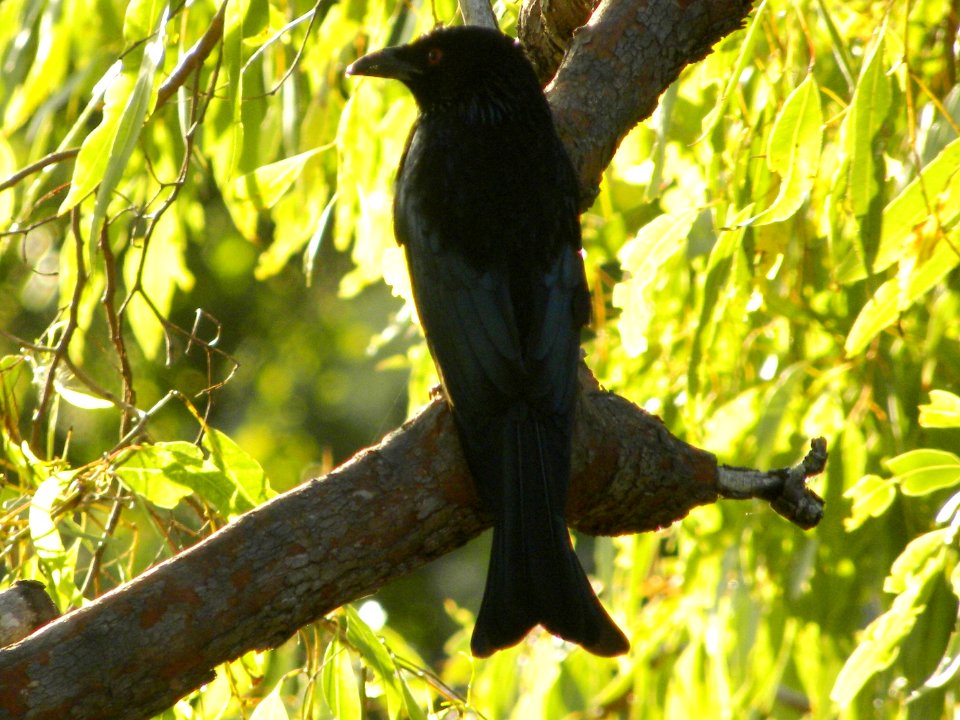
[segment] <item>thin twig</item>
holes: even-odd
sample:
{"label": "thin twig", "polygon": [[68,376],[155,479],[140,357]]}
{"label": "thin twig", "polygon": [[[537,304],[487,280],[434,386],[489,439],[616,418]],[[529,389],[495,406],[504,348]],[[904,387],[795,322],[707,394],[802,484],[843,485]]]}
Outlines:
{"label": "thin twig", "polygon": [[95,550],[83,583],[80,589],[80,594],[85,597],[91,585],[98,575],[107,544],[108,539],[113,535],[119,522],[122,509],[127,500],[127,494],[114,478],[112,482],[112,487],[117,493],[105,527]]}
{"label": "thin twig", "polygon": [[[136,407],[136,395],[133,383],[133,377],[122,329],[122,321],[115,308],[114,301],[117,292],[116,269],[116,260],[109,242],[109,223],[104,223],[100,233],[99,244],[104,260],[105,285],[101,300],[104,308],[111,339],[120,365],[121,385],[124,404],[128,407]],[[121,435],[126,433],[132,418],[129,412],[123,411],[121,419],[120,431]]]}
{"label": "thin twig", "polygon": [[819,437],[811,440],[811,449],[799,464],[793,467],[767,471],[722,465],[718,467],[717,488],[722,497],[736,499],[759,498],[767,500],[776,512],[805,530],[816,526],[823,517],[824,501],[806,485],[806,479],[823,472],[828,457],[826,439]]}
{"label": "thin twig", "polygon": [[87,279],[84,257],[84,245],[80,227],[80,216],[79,207],[75,206],[71,211],[71,223],[73,235],[75,239],[76,261],[76,283],[69,307],[68,318],[50,362],[36,408],[33,412],[30,444],[33,451],[42,457],[41,438],[53,393],[55,375],[59,364],[68,351],[69,345],[78,326],[78,313],[82,295]]}
{"label": "thin twig", "polygon": [[32,174],[39,171],[48,166],[77,156],[80,150],[79,146],[52,153],[29,165],[23,168],[7,178],[0,183],[0,192],[14,186],[22,180]]}
{"label": "thin twig", "polygon": [[159,88],[154,112],[161,108],[182,85],[194,70],[199,70],[203,63],[222,38],[224,27],[224,20],[227,3],[225,0],[220,6],[210,25],[205,33],[183,57],[178,65],[164,83]]}

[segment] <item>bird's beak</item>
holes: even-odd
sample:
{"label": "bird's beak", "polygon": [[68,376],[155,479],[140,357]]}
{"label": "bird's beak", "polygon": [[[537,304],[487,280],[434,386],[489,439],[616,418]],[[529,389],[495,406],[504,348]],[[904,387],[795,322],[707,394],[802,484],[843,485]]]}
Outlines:
{"label": "bird's beak", "polygon": [[391,47],[364,56],[353,63],[346,69],[346,75],[359,75],[398,79],[405,82],[420,73],[417,66],[404,58],[400,52],[401,48]]}

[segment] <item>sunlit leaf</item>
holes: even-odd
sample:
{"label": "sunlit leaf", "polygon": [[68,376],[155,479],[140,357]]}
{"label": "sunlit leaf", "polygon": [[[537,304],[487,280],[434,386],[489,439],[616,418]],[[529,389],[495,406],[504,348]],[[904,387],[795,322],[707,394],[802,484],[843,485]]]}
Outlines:
{"label": "sunlit leaf", "polygon": [[222,432],[208,427],[202,442],[203,446],[210,451],[210,461],[236,486],[236,498],[232,501],[236,511],[241,512],[263,503],[275,494],[270,486],[262,466],[248,453]]}
{"label": "sunlit leaf", "polygon": [[256,707],[250,715],[250,720],[289,720],[289,715],[280,694],[284,680],[282,678],[270,692],[258,702]]}
{"label": "sunlit leaf", "polygon": [[896,496],[896,486],[894,482],[876,475],[865,475],[859,482],[844,493],[844,497],[853,500],[853,504],[850,517],[844,519],[844,526],[847,531],[852,531],[859,527],[870,517],[879,517],[885,513]]}
{"label": "sunlit leaf", "polygon": [[258,168],[252,172],[239,176],[234,182],[234,194],[239,199],[252,201],[259,209],[271,208],[297,179],[303,171],[304,166],[312,157],[334,146],[330,145],[310,150]]}
{"label": "sunlit leaf", "polygon": [[416,701],[390,655],[371,629],[362,620],[351,606],[345,606],[344,610],[347,620],[347,642],[358,651],[365,662],[377,675],[381,681],[386,692],[388,715],[392,718],[400,717],[402,712],[414,720],[426,720],[426,716]]}
{"label": "sunlit leaf", "polygon": [[895,474],[895,478],[900,484],[905,495],[925,495],[960,483],[960,457],[950,452],[934,449],[916,449],[887,460],[884,464]]}
{"label": "sunlit leaf", "polygon": [[[16,85],[10,97],[4,97],[5,103],[3,110],[3,129],[8,132],[12,131],[33,118],[43,104],[61,86],[70,63],[70,53],[71,35],[74,31],[67,20],[62,3],[44,3],[40,23],[35,36],[37,43],[29,72],[22,82]],[[17,43],[23,43],[25,30],[21,30]],[[0,212],[0,220],[4,217]]]}
{"label": "sunlit leaf", "polygon": [[29,523],[30,535],[38,556],[46,560],[52,560],[63,557],[65,548],[53,516],[62,492],[66,486],[66,479],[61,474],[53,474],[44,480],[39,486],[33,496],[29,511]]}
{"label": "sunlit leaf", "polygon": [[182,483],[189,475],[198,475],[205,472],[203,459],[199,449],[191,443],[176,441],[142,446],[135,449],[124,457],[122,463],[115,468],[116,474],[129,488],[158,507],[172,509],[184,498],[193,492],[192,486]]}
{"label": "sunlit leaf", "polygon": [[853,99],[849,107],[841,129],[841,137],[848,164],[848,199],[854,214],[860,216],[866,214],[870,203],[880,190],[876,179],[875,164],[881,159],[874,145],[875,139],[889,111],[891,100],[890,81],[883,66],[884,54],[884,37],[881,33],[865,59]]}
{"label": "sunlit leaf", "polygon": [[0,415],[15,419],[18,415],[16,408],[16,395],[18,387],[29,383],[31,372],[25,357],[20,355],[2,355],[0,359]]}
{"label": "sunlit leaf", "polygon": [[100,124],[84,139],[77,157],[69,191],[57,211],[62,214],[67,211],[96,188],[103,176],[117,133],[122,116],[136,81],[131,73],[122,72],[123,65],[122,61],[117,61],[104,76],[99,83],[105,87],[103,112]]}
{"label": "sunlit leaf", "polygon": [[143,40],[153,33],[159,19],[167,4],[162,0],[131,0],[127,6],[124,21],[123,35],[126,42],[132,44]]}
{"label": "sunlit leaf", "polygon": [[647,347],[646,332],[655,304],[651,296],[661,265],[670,257],[684,249],[686,237],[696,217],[695,211],[677,216],[666,214],[659,216],[641,228],[634,238],[623,245],[618,254],[621,266],[625,274],[624,280],[615,287],[613,293],[613,305],[623,309],[618,322],[619,331],[624,348],[631,355],[640,355]]}
{"label": "sunlit leaf", "polygon": [[837,676],[829,697],[842,708],[850,704],[871,677],[890,666],[899,654],[901,642],[912,630],[917,618],[925,610],[931,579],[941,571],[946,556],[943,531],[936,531],[920,537],[908,546],[895,564],[885,586],[888,591],[900,591],[890,609],[875,619],[864,631],[861,640]]}
{"label": "sunlit leaf", "polygon": [[823,120],[818,87],[812,72],[788,97],[778,115],[769,138],[767,157],[768,167],[781,176],[780,192],[772,205],[748,222],[758,225],[780,222],[792,216],[800,207],[812,188],[819,166],[823,132]]}
{"label": "sunlit leaf", "polygon": [[[16,170],[16,158],[13,149],[3,134],[0,134],[0,180],[4,179],[13,174]],[[0,222],[13,217],[14,202],[15,198],[13,189],[9,188],[6,190],[0,190]]]}
{"label": "sunlit leaf", "polygon": [[106,409],[114,407],[114,403],[107,399],[81,391],[73,389],[56,380],[55,382],[55,388],[57,392],[65,401],[78,408],[87,410],[102,409]]}
{"label": "sunlit leaf", "polygon": [[860,354],[873,339],[882,331],[894,323],[899,315],[898,306],[898,288],[895,280],[890,280],[881,285],[860,311],[845,341],[844,350],[849,357]]}
{"label": "sunlit leaf", "polygon": [[170,310],[175,294],[178,290],[188,291],[193,287],[194,277],[188,268],[186,260],[187,243],[181,226],[173,212],[166,212],[159,218],[149,244],[131,247],[124,258],[123,275],[128,287],[139,287],[139,292],[133,293],[126,305],[126,312],[132,332],[145,355],[152,360],[157,358],[164,342],[164,328],[158,316],[166,317]]}
{"label": "sunlit leaf", "polygon": [[734,264],[734,256],[741,249],[745,228],[743,223],[754,210],[751,204],[730,217],[710,252],[706,269],[707,273],[703,288],[703,296],[700,307],[699,319],[695,326],[693,342],[687,375],[687,379],[691,395],[699,392],[699,372],[705,346],[710,342],[707,338],[712,326],[710,321],[722,292],[727,284]]}
{"label": "sunlit leaf", "polygon": [[960,673],[960,630],[954,628],[937,668],[924,682],[925,688],[932,689],[942,688],[952,682]]}
{"label": "sunlit leaf", "polygon": [[[915,243],[915,236],[919,229],[924,228],[935,210],[941,222],[950,226],[960,212],[960,139],[956,139],[948,145],[883,209],[881,238],[872,267],[872,272],[880,272],[901,258],[905,248]],[[865,269],[852,250],[836,272],[841,282],[848,283],[859,280],[866,276]]]}
{"label": "sunlit leaf", "polygon": [[960,491],[951,496],[943,505],[935,517],[936,524],[943,524],[950,523],[954,528],[960,519],[960,517],[955,516],[960,505]]}
{"label": "sunlit leaf", "polygon": [[227,4],[224,23],[223,45],[223,68],[227,84],[223,91],[223,100],[216,105],[222,119],[221,123],[227,126],[222,134],[226,149],[223,154],[223,164],[219,169],[221,177],[226,180],[232,178],[240,162],[244,138],[244,127],[242,117],[243,76],[241,71],[243,59],[243,21],[248,5],[248,0],[233,0]]}
{"label": "sunlit leaf", "polygon": [[924,427],[933,428],[953,428],[960,427],[960,397],[950,392],[942,390],[930,390],[930,404],[919,405],[919,424]]}
{"label": "sunlit leaf", "polygon": [[768,0],[763,0],[756,10],[744,36],[740,43],[740,53],[734,66],[729,72],[728,81],[717,103],[703,121],[701,134],[697,141],[702,141],[714,128],[723,116],[741,78],[743,73],[751,59],[757,39],[762,33],[763,20]]}
{"label": "sunlit leaf", "polygon": [[942,568],[946,558],[944,552],[949,535],[948,529],[940,529],[922,534],[910,541],[891,566],[890,573],[884,583],[884,591],[892,593],[903,593],[914,590],[918,583],[922,583],[934,573]]}
{"label": "sunlit leaf", "polygon": [[304,252],[303,261],[303,269],[307,284],[312,284],[317,256],[324,241],[330,242],[332,238],[332,223],[338,196],[335,192],[326,204],[315,229],[310,238]]}
{"label": "sunlit leaf", "polygon": [[114,193],[126,169],[143,127],[144,122],[156,99],[156,82],[158,71],[162,66],[165,52],[165,29],[169,8],[165,8],[159,21],[155,36],[144,45],[142,58],[137,77],[117,124],[116,134],[101,178],[90,226],[90,241],[93,245],[98,242],[101,227]]}
{"label": "sunlit leaf", "polygon": [[321,673],[321,684],[325,699],[334,716],[340,720],[360,720],[363,716],[360,689],[349,651],[339,640],[334,639],[328,645],[325,651]]}

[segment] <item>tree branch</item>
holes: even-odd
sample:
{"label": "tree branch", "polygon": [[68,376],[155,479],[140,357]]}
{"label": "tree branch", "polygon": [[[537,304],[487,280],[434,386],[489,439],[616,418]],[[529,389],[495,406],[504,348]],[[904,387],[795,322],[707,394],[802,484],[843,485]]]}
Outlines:
{"label": "tree branch", "polygon": [[598,193],[601,176],[625,135],[639,122],[653,112],[660,94],[675,80],[686,65],[703,58],[718,40],[741,26],[752,5],[752,0],[602,0],[589,21],[573,34],[571,44],[547,93],[559,132],[579,173],[582,207],[589,207]]}
{"label": "tree branch", "polygon": [[489,0],[460,0],[459,4],[462,16],[465,24],[497,29],[498,27],[497,21],[490,4]]}
{"label": "tree branch", "polygon": [[[465,543],[490,525],[490,517],[479,508],[445,403],[437,398],[413,420],[323,478],[312,480],[257,508],[190,549],[152,569],[86,607],[67,614],[16,645],[0,650],[0,719],[97,718],[116,720],[150,717],[213,677],[213,667],[248,651],[277,646],[303,626]],[[633,533],[663,527],[685,516],[693,507],[715,501],[721,491],[716,458],[673,437],[657,419],[622,398],[601,390],[585,368],[582,373],[568,517],[573,527],[595,534]]]}

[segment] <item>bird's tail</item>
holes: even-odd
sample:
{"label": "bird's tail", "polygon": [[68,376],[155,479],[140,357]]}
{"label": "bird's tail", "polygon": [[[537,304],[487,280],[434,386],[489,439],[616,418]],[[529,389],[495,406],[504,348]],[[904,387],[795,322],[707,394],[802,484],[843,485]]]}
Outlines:
{"label": "bird's tail", "polygon": [[[543,625],[547,630],[600,656],[616,656],[629,650],[628,641],[604,609],[594,592],[571,544],[564,517],[569,471],[569,431],[538,419],[525,412],[521,418],[514,417],[503,430],[516,438],[502,438],[498,462],[477,460],[488,472],[493,464],[499,466],[499,478],[485,476],[479,484],[496,518],[485,590],[471,641],[474,656],[485,657],[500,649],[516,644],[537,624]],[[488,483],[498,483],[500,492],[491,492]]]}

